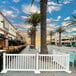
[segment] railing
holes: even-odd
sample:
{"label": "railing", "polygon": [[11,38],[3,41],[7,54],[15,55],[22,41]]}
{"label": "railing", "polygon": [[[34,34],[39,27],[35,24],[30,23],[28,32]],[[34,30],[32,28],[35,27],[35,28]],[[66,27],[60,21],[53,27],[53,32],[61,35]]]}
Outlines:
{"label": "railing", "polygon": [[[53,60],[59,64],[60,65],[67,69],[69,68],[69,61],[70,55],[68,54],[66,54],[60,51],[53,50],[53,55],[59,55],[57,57],[53,57]],[[63,55],[63,56],[62,57],[62,55]]]}
{"label": "railing", "polygon": [[66,71],[64,70],[68,71],[69,69],[69,55],[55,55],[57,54],[51,55],[45,55],[39,54],[39,70],[42,71]]}
{"label": "railing", "polygon": [[47,54],[5,54],[4,52],[3,57],[3,72],[10,71],[35,71],[35,73],[39,73],[41,71],[64,71],[69,72],[69,55],[65,54],[66,55],[59,55],[53,54],[55,55]]}
{"label": "railing", "polygon": [[21,71],[19,70],[24,71],[26,70],[31,71],[37,68],[35,68],[36,64],[36,59],[35,54],[6,54],[6,67],[5,68],[9,71]]}

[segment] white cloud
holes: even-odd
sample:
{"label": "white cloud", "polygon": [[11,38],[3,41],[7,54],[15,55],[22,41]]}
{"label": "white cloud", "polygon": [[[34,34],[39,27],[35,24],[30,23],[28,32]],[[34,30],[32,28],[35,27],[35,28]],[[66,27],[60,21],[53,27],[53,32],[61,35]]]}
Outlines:
{"label": "white cloud", "polygon": [[22,19],[26,19],[31,18],[26,16],[21,16]]}
{"label": "white cloud", "polygon": [[60,4],[58,4],[54,2],[48,2],[48,5],[47,12],[51,13],[53,11],[59,11],[62,5]]}
{"label": "white cloud", "polygon": [[15,14],[14,13],[12,10],[7,10],[3,9],[2,13],[6,16],[14,18],[18,16]]}
{"label": "white cloud", "polygon": [[27,24],[28,25],[21,24],[23,25],[18,24],[14,24],[17,28],[19,32],[27,32],[27,30],[33,25]]}
{"label": "white cloud", "polygon": [[27,29],[33,26],[29,24],[23,26]]}
{"label": "white cloud", "polygon": [[64,19],[65,20],[70,20],[70,17],[69,16]]}
{"label": "white cloud", "polygon": [[56,25],[54,24],[47,24],[47,31],[50,31],[55,29],[56,27]]}
{"label": "white cloud", "polygon": [[[61,8],[62,4],[58,4],[54,2],[48,2],[48,7],[47,12],[51,13],[53,11],[59,11]],[[60,3],[66,4],[71,3],[72,0],[62,0]]]}
{"label": "white cloud", "polygon": [[60,7],[58,6],[48,6],[47,12],[51,13],[53,11],[59,11],[60,9]]}
{"label": "white cloud", "polygon": [[63,17],[59,16],[58,15],[57,19],[51,18],[47,18],[47,22],[58,21]]}
{"label": "white cloud", "polygon": [[47,18],[47,22],[50,22],[52,20],[49,18]]}
{"label": "white cloud", "polygon": [[21,0],[13,0],[13,2],[17,2],[16,3],[20,1]]}
{"label": "white cloud", "polygon": [[61,18],[61,16],[58,16],[57,20],[60,20]]}
{"label": "white cloud", "polygon": [[24,16],[21,16],[22,19],[26,19],[28,17]]}
{"label": "white cloud", "polygon": [[29,13],[33,13],[37,12],[40,13],[39,8],[37,6],[33,5],[32,6],[30,5],[22,5],[22,9],[24,13],[29,14]]}
{"label": "white cloud", "polygon": [[74,0],[64,0],[63,3],[66,4],[70,3]]}
{"label": "white cloud", "polygon": [[47,24],[47,27],[52,28],[56,27],[55,26],[55,24]]}
{"label": "white cloud", "polygon": [[15,11],[18,15],[19,11],[16,7],[12,7],[11,7],[13,11],[14,9],[14,13]]}
{"label": "white cloud", "polygon": [[20,28],[21,27],[26,28],[27,29],[31,27],[32,25],[29,24],[23,25],[16,24],[15,26]]}
{"label": "white cloud", "polygon": [[63,17],[59,16],[58,16],[56,20],[53,21],[58,21]]}
{"label": "white cloud", "polygon": [[2,11],[5,16],[8,15],[12,15],[13,13],[13,11],[3,9],[3,11]]}
{"label": "white cloud", "polygon": [[64,22],[62,22],[62,26],[68,26],[69,24],[70,23]]}
{"label": "white cloud", "polygon": [[16,18],[18,16],[13,14],[11,16],[12,18]]}
{"label": "white cloud", "polygon": [[51,2],[49,0],[48,5],[59,5],[57,3]]}

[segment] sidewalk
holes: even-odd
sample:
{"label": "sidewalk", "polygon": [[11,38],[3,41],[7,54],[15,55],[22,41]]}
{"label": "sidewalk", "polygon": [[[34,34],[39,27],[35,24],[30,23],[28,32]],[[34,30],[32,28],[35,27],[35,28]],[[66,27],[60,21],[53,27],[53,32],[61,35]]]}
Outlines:
{"label": "sidewalk", "polygon": [[[8,72],[4,74],[0,74],[0,76],[76,76],[76,73],[72,72],[71,74],[64,72],[41,72],[40,74],[36,74],[33,72]],[[19,54],[35,54],[39,51],[35,49],[29,49],[29,46],[28,46]]]}
{"label": "sidewalk", "polygon": [[34,54],[38,53],[38,49],[30,49],[28,45],[24,50],[23,48],[23,51],[19,54]]}

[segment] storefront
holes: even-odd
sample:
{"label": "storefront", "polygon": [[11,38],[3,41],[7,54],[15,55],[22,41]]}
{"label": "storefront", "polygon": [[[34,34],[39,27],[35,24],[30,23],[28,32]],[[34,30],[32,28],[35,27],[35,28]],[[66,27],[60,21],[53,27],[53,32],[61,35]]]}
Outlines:
{"label": "storefront", "polygon": [[5,38],[4,34],[1,34],[0,32],[0,49],[2,49],[5,45]]}

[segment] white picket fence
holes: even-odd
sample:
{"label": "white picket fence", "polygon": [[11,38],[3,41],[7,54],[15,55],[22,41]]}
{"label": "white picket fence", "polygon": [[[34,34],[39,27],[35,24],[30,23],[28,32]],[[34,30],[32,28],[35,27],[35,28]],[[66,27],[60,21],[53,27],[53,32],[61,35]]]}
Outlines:
{"label": "white picket fence", "polygon": [[[55,57],[53,58],[54,61],[61,65],[61,66],[66,67],[66,66],[65,66],[66,64],[65,63],[67,62],[67,59],[69,63],[69,58],[68,57],[66,59],[65,56],[63,57],[64,56],[58,57],[57,58]],[[53,50],[53,54],[55,54],[56,55],[57,54],[57,55],[67,55],[64,53],[60,51]],[[68,64],[67,64],[67,67],[68,67]],[[64,65],[65,64],[65,65]]]}
{"label": "white picket fence", "polygon": [[8,71],[35,71],[35,73],[39,73],[41,71],[63,71],[70,72],[69,69],[69,55],[67,54],[58,55],[54,54],[37,54],[39,53],[35,54],[8,54],[4,53],[3,56],[3,71],[1,72],[6,73]]}

